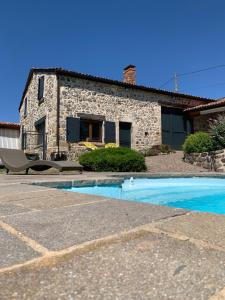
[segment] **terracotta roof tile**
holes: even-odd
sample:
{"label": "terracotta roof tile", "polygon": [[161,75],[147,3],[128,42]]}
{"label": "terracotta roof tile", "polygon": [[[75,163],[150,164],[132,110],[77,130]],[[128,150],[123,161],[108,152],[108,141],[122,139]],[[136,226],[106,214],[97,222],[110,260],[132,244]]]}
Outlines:
{"label": "terracotta roof tile", "polygon": [[217,100],[207,104],[204,104],[200,105],[185,109],[184,111],[186,112],[190,112],[195,111],[204,110],[208,109],[215,108],[223,106],[225,106],[225,98],[219,100]]}
{"label": "terracotta roof tile", "polygon": [[16,129],[20,130],[18,129],[20,129],[20,124],[16,123],[6,122],[1,122],[0,120],[0,128]]}

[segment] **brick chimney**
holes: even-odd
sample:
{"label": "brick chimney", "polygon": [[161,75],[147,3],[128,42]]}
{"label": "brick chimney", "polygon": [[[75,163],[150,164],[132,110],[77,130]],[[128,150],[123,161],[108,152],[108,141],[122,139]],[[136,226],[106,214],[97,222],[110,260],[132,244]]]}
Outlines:
{"label": "brick chimney", "polygon": [[123,80],[125,83],[134,84],[135,86],[136,82],[136,66],[132,65],[128,65],[125,69],[124,67],[123,74]]}

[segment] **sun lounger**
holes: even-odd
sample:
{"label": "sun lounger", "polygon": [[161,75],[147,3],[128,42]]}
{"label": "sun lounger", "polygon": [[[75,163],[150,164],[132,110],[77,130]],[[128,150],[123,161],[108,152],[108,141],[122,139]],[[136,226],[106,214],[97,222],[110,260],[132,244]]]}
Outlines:
{"label": "sun lounger", "polygon": [[75,162],[69,161],[53,161],[41,160],[31,161],[26,158],[26,156],[22,150],[10,149],[6,149],[0,148],[0,156],[1,160],[7,171],[7,173],[10,171],[15,172],[26,171],[27,175],[30,168],[31,169],[37,171],[43,171],[51,168],[55,168],[59,170],[60,172],[65,171],[78,171],[82,172],[83,168],[80,164]]}

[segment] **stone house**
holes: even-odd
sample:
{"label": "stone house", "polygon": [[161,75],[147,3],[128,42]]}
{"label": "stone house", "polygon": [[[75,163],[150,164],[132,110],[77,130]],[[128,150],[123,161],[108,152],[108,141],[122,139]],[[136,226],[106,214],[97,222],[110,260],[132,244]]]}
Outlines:
{"label": "stone house", "polygon": [[197,106],[187,108],[183,111],[186,113],[193,119],[195,120],[196,127],[195,130],[198,131],[209,131],[210,123],[210,121],[216,118],[220,115],[225,113],[225,98],[222,98],[215,101],[206,104],[202,104]]}
{"label": "stone house", "polygon": [[123,81],[119,81],[88,75],[59,68],[41,68],[31,69],[28,77],[19,107],[21,130],[22,145],[26,152],[38,152],[49,159],[54,159],[59,156],[65,155],[68,159],[74,159],[85,150],[82,141],[91,141],[100,146],[110,142],[116,143],[122,146],[131,147],[138,150],[162,143],[171,145],[175,149],[180,149],[187,135],[199,127],[199,120],[192,117],[188,110],[197,106],[211,104],[214,100],[142,86],[136,84],[136,70],[135,66],[130,65],[123,70]]}

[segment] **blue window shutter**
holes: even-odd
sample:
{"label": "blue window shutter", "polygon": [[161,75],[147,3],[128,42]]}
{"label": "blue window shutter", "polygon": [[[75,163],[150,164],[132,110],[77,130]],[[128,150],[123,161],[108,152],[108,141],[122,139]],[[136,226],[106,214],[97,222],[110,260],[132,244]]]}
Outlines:
{"label": "blue window shutter", "polygon": [[80,118],[68,117],[67,118],[67,142],[74,143],[81,141],[80,140]]}
{"label": "blue window shutter", "polygon": [[115,122],[107,121],[105,123],[105,143],[115,143],[116,141],[116,127]]}

